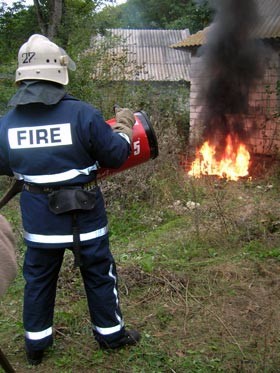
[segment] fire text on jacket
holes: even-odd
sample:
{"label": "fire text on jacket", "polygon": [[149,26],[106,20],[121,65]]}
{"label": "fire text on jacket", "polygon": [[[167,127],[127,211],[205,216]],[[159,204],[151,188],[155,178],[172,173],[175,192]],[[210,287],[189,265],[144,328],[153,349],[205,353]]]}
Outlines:
{"label": "fire text on jacket", "polygon": [[71,127],[70,123],[63,123],[61,124],[57,124],[41,126],[37,126],[16,128],[12,128],[8,130],[8,137],[11,150],[12,149],[22,149],[29,148],[48,147],[59,146],[72,144]]}

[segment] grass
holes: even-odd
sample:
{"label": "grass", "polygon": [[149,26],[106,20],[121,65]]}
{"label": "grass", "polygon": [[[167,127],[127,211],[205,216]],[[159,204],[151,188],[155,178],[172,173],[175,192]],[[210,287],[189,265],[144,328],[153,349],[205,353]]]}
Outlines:
{"label": "grass", "polygon": [[[280,362],[279,336],[280,322],[279,272],[280,268],[280,177],[274,172],[260,178],[230,182],[213,178],[188,179],[178,171],[177,177],[171,180],[156,183],[156,178],[151,179],[153,192],[141,198],[129,189],[118,201],[108,203],[108,211],[111,234],[111,248],[117,262],[121,303],[127,326],[137,328],[142,334],[141,343],[136,347],[111,353],[100,351],[92,336],[85,295],[79,273],[72,270],[73,259],[71,253],[66,254],[59,282],[55,315],[55,345],[48,351],[40,369],[28,366],[25,359],[21,317],[23,282],[21,271],[0,304],[1,347],[17,372],[121,372],[134,373],[183,372],[198,373],[221,372],[268,373],[279,372]],[[18,201],[14,200],[2,210],[13,226],[18,238],[18,260],[21,268],[24,250],[22,242]]]}

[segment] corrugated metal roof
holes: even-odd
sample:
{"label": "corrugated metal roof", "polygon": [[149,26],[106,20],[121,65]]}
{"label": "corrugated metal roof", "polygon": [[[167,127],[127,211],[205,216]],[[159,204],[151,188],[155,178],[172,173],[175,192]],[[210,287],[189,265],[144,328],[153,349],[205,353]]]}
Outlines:
{"label": "corrugated metal roof", "polygon": [[[280,37],[280,14],[275,16],[265,17],[266,16],[261,17],[261,20],[259,24],[256,28],[253,33],[256,37],[263,39],[274,38]],[[280,4],[278,4],[278,5],[280,9]]]}
{"label": "corrugated metal roof", "polygon": [[[258,12],[260,16],[260,20],[255,28],[251,32],[253,36],[258,38],[265,39],[277,38],[280,37],[280,0],[256,0],[258,9]],[[208,26],[195,34],[191,35],[179,42],[171,45],[172,48],[183,48],[190,47],[199,46],[207,42],[207,34],[212,26]]]}
{"label": "corrugated metal roof", "polygon": [[192,47],[199,46],[205,43],[206,41],[207,34],[209,30],[210,27],[209,26],[200,31],[187,37],[187,38],[183,40],[178,43],[171,45],[172,48],[177,48]]}
{"label": "corrugated metal roof", "polygon": [[258,11],[259,15],[267,16],[280,15],[280,7],[279,0],[256,0],[257,5],[258,7]]}
{"label": "corrugated metal roof", "polygon": [[[188,30],[154,30],[120,29],[110,29],[106,31],[124,41],[119,47],[114,47],[113,52],[117,55],[121,55],[125,46],[127,53],[128,61],[141,67],[136,74],[127,76],[126,80],[165,81],[179,81],[181,80],[190,81],[189,68],[190,70],[190,54],[183,51],[172,49],[170,45],[178,42],[190,34]],[[121,77],[115,74],[115,79],[120,81]]]}

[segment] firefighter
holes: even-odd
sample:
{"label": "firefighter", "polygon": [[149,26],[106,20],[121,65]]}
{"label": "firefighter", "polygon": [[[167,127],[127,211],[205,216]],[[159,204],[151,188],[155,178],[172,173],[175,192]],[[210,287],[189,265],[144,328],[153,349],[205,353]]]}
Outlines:
{"label": "firefighter", "polygon": [[27,247],[24,260],[23,273],[26,282],[24,292],[23,320],[25,332],[25,343],[28,362],[34,366],[41,363],[45,349],[53,344],[53,318],[57,281],[65,250],[70,249],[74,252],[75,265],[79,267],[86,293],[93,333],[101,349],[114,349],[129,345],[135,345],[140,339],[140,333],[125,328],[119,302],[116,267],[109,246],[107,218],[102,194],[96,180],[98,167],[118,168],[125,162],[130,153],[134,115],[128,108],[116,108],[116,124],[112,127],[105,122],[99,111],[89,104],[75,98],[65,92],[65,86],[69,83],[68,70],[75,70],[75,64],[65,51],[42,35],[34,34],[19,49],[16,75],[17,91],[8,104],[13,107],[0,121],[0,173],[12,176],[25,182],[20,199],[24,236]]}
{"label": "firefighter", "polygon": [[10,225],[4,216],[0,215],[0,259],[1,257],[0,264],[0,298],[3,296],[11,282],[15,279],[17,271],[17,266],[15,248],[15,239]]}

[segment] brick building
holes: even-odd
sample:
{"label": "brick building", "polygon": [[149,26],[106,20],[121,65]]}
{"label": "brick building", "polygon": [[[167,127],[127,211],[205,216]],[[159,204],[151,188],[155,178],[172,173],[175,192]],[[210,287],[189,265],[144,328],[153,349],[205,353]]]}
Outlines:
{"label": "brick building", "polygon": [[[280,7],[279,0],[256,0],[257,9],[259,16],[259,21],[251,31],[251,33],[254,38],[262,41],[265,48],[265,70],[263,75],[249,92],[248,109],[246,113],[242,115],[245,130],[253,134],[248,137],[246,145],[251,153],[268,155],[279,153],[280,149],[280,50]],[[201,140],[204,125],[201,121],[202,115],[204,108],[199,99],[201,77],[204,73],[203,54],[200,53],[202,46],[207,45],[208,37],[214,24],[211,25],[200,31],[195,34],[189,36],[180,42],[171,46],[180,50],[184,50],[191,53],[191,67],[190,76],[191,80],[190,93],[190,144],[194,149]]]}

